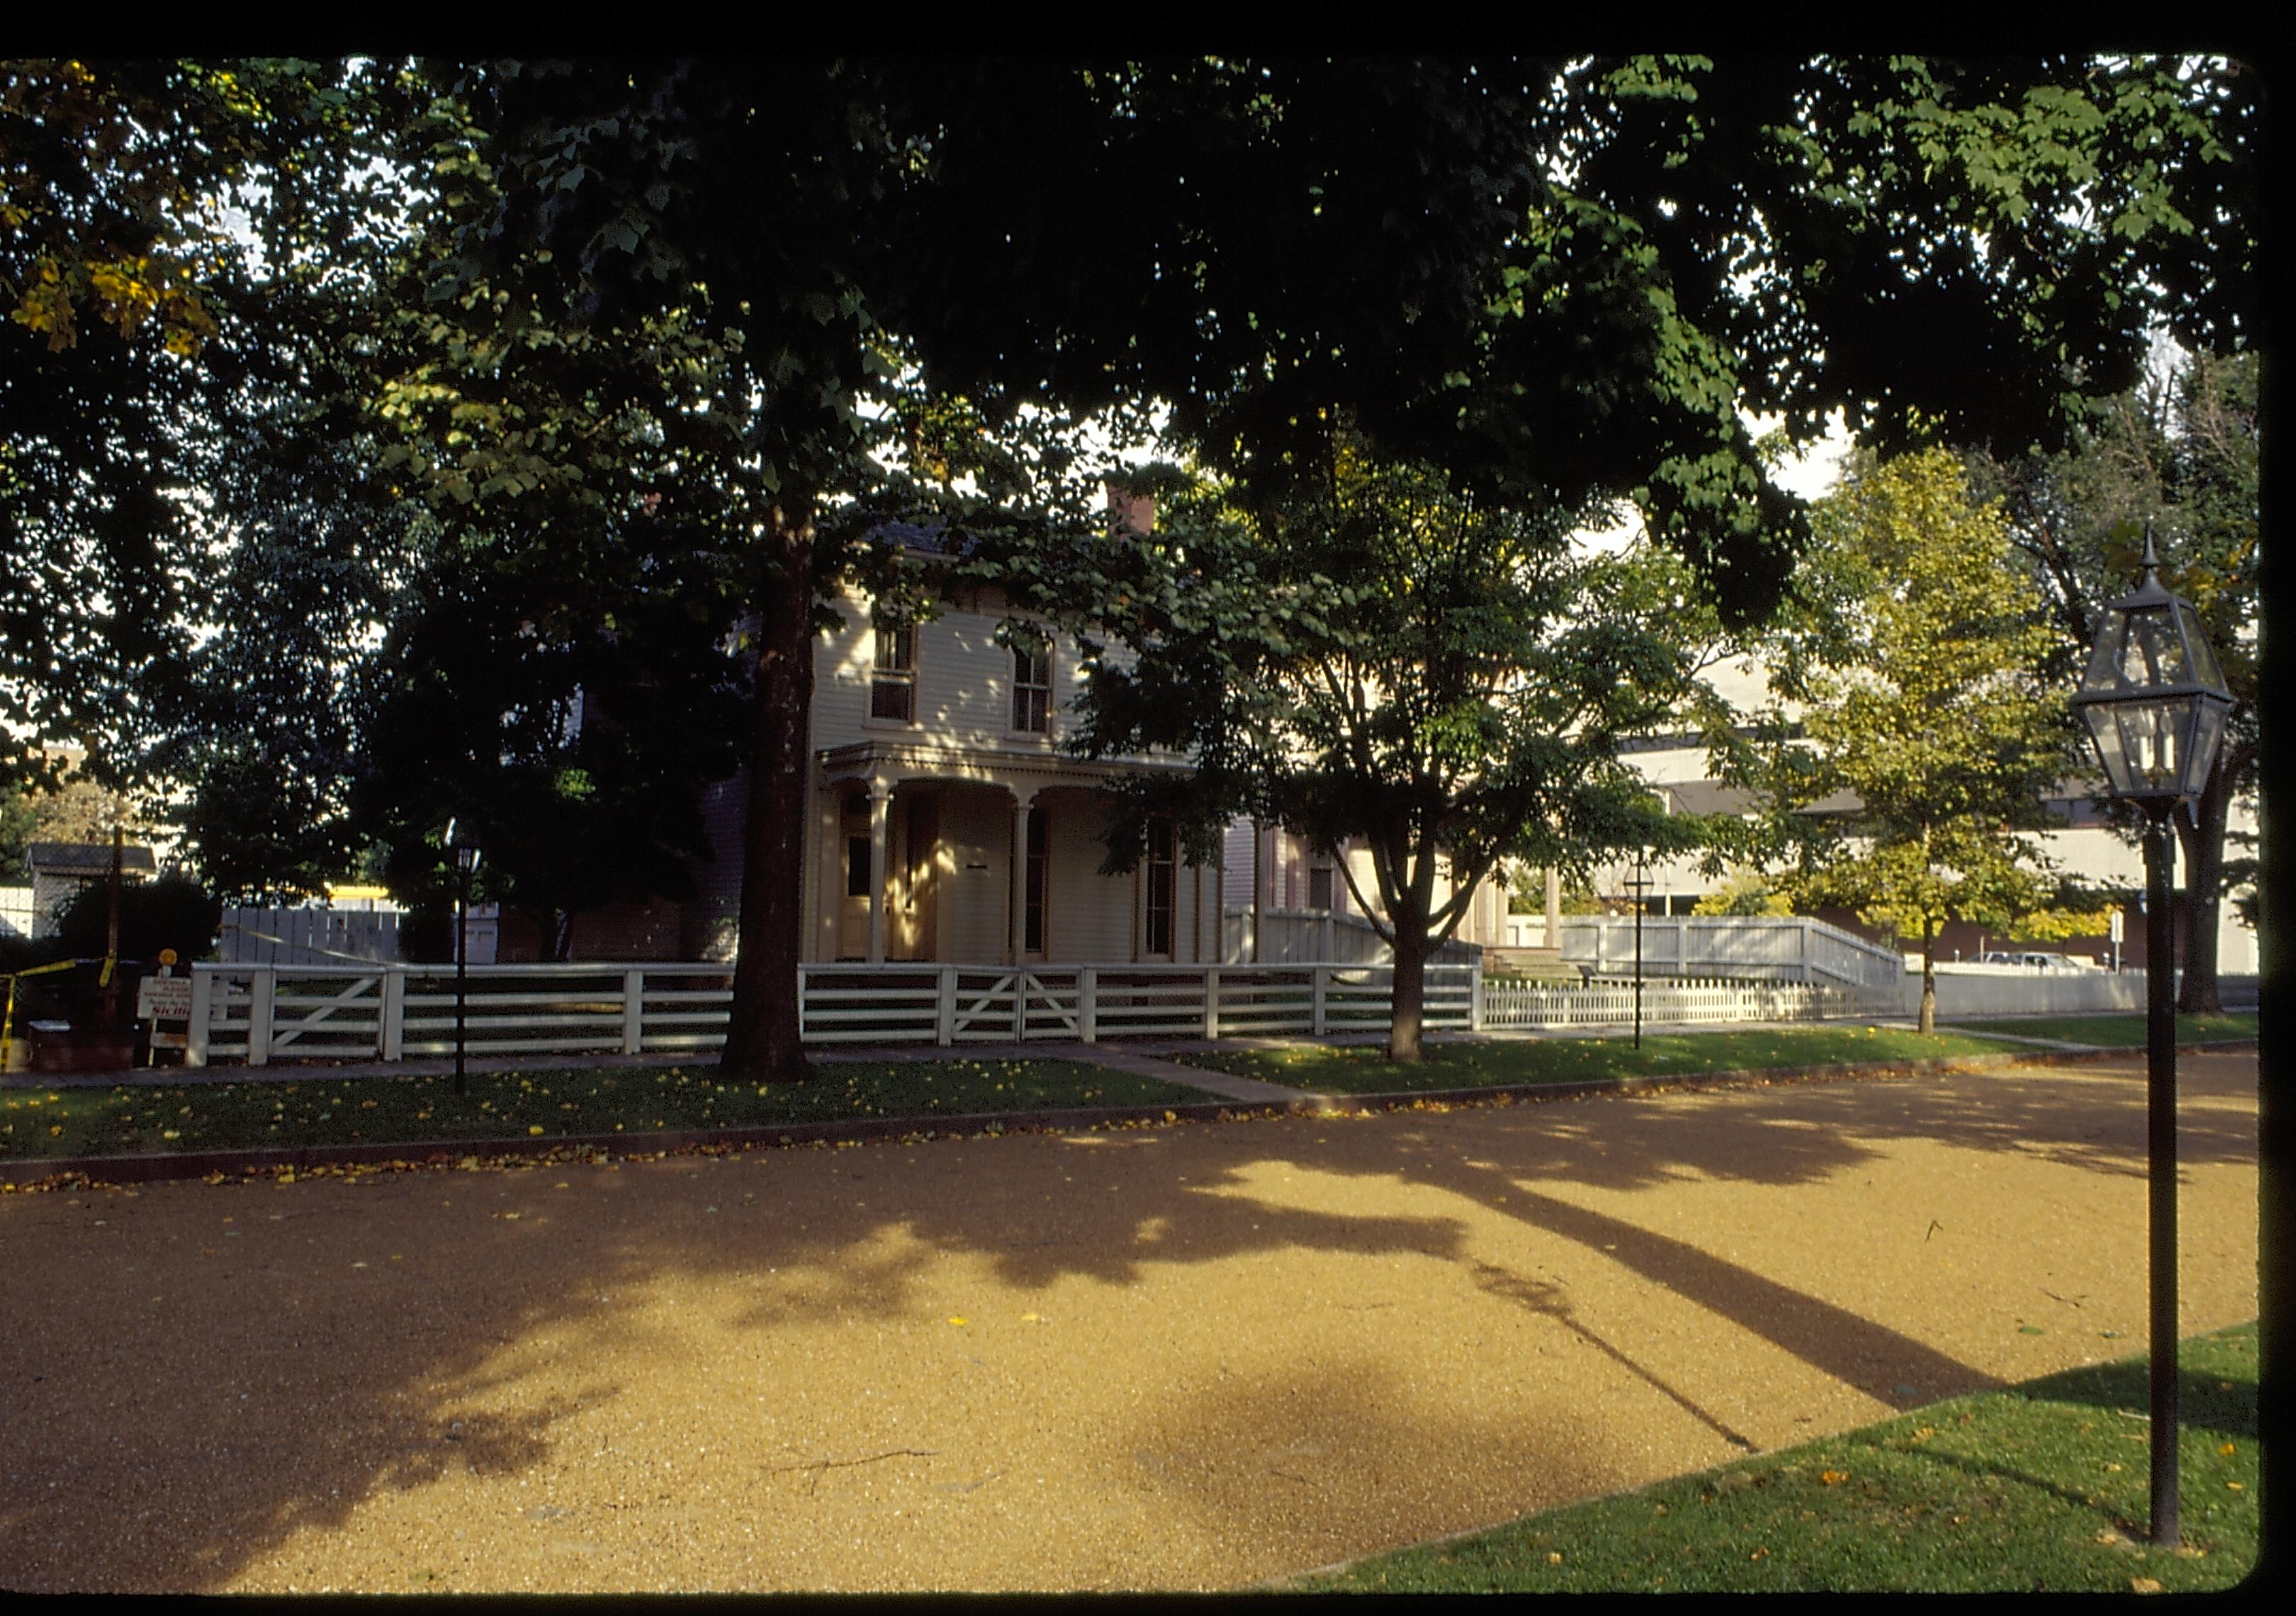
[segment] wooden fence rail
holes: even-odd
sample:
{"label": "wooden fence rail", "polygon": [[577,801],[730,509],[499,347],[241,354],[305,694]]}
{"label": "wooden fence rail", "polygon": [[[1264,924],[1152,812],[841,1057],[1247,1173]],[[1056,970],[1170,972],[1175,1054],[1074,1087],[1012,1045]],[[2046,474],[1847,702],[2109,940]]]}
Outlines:
{"label": "wooden fence rail", "polygon": [[[1384,1030],[1390,1025],[1392,968],[1374,964],[989,966],[926,963],[808,965],[800,970],[801,1034],[808,1046],[1084,1041],[1131,1037],[1316,1036]],[[332,965],[194,965],[187,1062],[235,1058],[258,1066],[279,1059],[401,1059],[452,1053],[456,1022],[453,972],[447,968],[348,963]],[[707,1052],[722,1046],[731,996],[729,967],[719,964],[476,965],[468,972],[466,1049],[477,1054]],[[1429,964],[1423,1023],[1431,1029],[1550,1029],[1624,1025],[1633,1015],[1632,983],[1600,978],[1584,986],[1487,982],[1479,965]],[[1651,1025],[1828,1018],[1871,1012],[1862,995],[1844,988],[1790,982],[1667,979],[1644,982],[1642,1017]]]}

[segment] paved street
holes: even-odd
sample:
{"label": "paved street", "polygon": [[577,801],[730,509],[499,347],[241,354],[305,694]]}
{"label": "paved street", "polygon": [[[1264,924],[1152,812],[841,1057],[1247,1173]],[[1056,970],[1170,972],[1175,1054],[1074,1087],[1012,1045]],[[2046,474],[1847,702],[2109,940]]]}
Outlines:
{"label": "paved street", "polygon": [[[2142,1053],[2109,1063],[1520,1105],[516,1169],[14,1195],[1,1201],[0,1566],[20,1588],[497,1590],[1228,1587],[1804,1440],[1941,1396],[2141,1349],[2144,1341]],[[2185,1057],[2184,1329],[2208,1330],[2257,1315],[2256,1056]]]}

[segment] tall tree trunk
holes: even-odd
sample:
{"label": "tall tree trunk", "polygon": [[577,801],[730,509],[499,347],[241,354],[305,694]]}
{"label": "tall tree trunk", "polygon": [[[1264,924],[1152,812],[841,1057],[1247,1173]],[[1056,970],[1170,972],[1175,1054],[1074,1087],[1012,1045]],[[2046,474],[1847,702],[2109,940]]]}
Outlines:
{"label": "tall tree trunk", "polygon": [[1395,932],[1390,1032],[1387,1054],[1391,1061],[1416,1063],[1423,1058],[1423,1038],[1425,960],[1429,952],[1423,915],[1392,915]]}
{"label": "tall tree trunk", "polygon": [[752,1082],[802,1082],[811,1073],[800,1041],[797,975],[801,957],[805,829],[810,817],[807,787],[814,652],[809,573],[810,525],[775,508],[773,540],[777,562],[761,594],[757,669],[757,727],[750,767],[737,946],[729,1020],[719,1070],[729,1078]]}
{"label": "tall tree trunk", "polygon": [[1924,1036],[1933,1033],[1935,1027],[1935,957],[1937,930],[1933,923],[1924,920],[1922,940],[1922,989],[1917,1019],[1917,1031]]}
{"label": "tall tree trunk", "polygon": [[2186,873],[2186,898],[2182,956],[2183,975],[2177,1006],[2181,1013],[2212,1013],[2220,1009],[2218,937],[2222,902],[2224,850],[2234,775],[2227,759],[2220,756],[2204,793],[2194,805],[2194,823],[2187,824],[2183,814],[2176,818]]}

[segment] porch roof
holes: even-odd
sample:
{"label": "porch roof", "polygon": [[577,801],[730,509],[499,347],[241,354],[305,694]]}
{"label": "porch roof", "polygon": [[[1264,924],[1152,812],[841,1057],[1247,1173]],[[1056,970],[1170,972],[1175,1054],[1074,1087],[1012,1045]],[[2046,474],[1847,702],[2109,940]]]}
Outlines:
{"label": "porch roof", "polygon": [[967,781],[1004,787],[1022,795],[1061,785],[1093,789],[1123,777],[1147,775],[1181,776],[1193,772],[1186,761],[1148,759],[1084,759],[1062,754],[961,747],[931,742],[873,739],[816,753],[825,783],[881,780],[888,783],[928,779]]}

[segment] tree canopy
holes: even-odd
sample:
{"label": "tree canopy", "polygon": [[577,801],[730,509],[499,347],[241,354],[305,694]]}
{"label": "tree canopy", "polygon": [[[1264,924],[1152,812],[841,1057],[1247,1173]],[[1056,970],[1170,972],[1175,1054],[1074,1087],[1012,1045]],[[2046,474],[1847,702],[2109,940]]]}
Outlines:
{"label": "tree canopy", "polygon": [[[1092,645],[1081,745],[1095,754],[1182,748],[1198,763],[1188,782],[1141,785],[1111,841],[1119,866],[1136,857],[1145,820],[1160,813],[1209,827],[1240,811],[1285,824],[1332,858],[1362,911],[1396,955],[1393,1057],[1418,1059],[1423,961],[1458,926],[1476,887],[1507,862],[1578,869],[1618,849],[1684,845],[1696,827],[1664,815],[1614,756],[1618,736],[1670,717],[1690,692],[1694,661],[1684,627],[1703,609],[1685,568],[1660,554],[1576,555],[1569,536],[1585,512],[1526,512],[1480,504],[1430,466],[1376,462],[1343,437],[1320,487],[1295,479],[1284,501],[1246,514],[1218,480],[1168,493],[1152,536],[1113,535],[1096,558],[1079,554],[1063,576],[1074,611],[1111,644]],[[1370,866],[1360,873],[1347,855],[1359,842]]]}
{"label": "tree canopy", "polygon": [[[2180,1004],[2188,1013],[2218,1007],[2218,920],[2226,896],[2259,877],[2252,836],[2240,841],[2229,827],[2232,806],[2256,800],[2263,765],[2259,716],[2261,519],[2259,357],[2179,353],[2136,388],[2095,402],[2070,443],[2062,451],[2004,459],[1980,453],[1970,457],[1972,480],[2001,497],[2013,541],[2062,636],[2043,673],[2058,687],[2075,685],[2102,606],[2132,588],[2148,525],[2161,546],[2164,581],[2198,609],[2234,698],[2216,767],[2202,798],[2180,807],[2175,820],[2186,862]],[[2124,831],[2136,836],[2136,816],[2116,808]]]}
{"label": "tree canopy", "polygon": [[[1806,439],[1834,408],[1883,440],[1916,408],[1972,442],[2054,444],[2080,393],[2131,380],[2149,320],[2230,347],[2253,327],[2254,75],[2161,59],[1123,60],[847,58],[768,62],[16,64],[0,70],[0,308],[1,716],[17,734],[87,741],[116,774],[161,767],[165,685],[215,620],[201,588],[248,576],[217,559],[192,491],[242,422],[282,398],[397,490],[430,506],[443,556],[473,558],[555,644],[636,644],[634,625],[739,648],[755,720],[744,749],[752,784],[729,1067],[795,1077],[800,791],[818,603],[862,566],[888,490],[885,393],[911,387],[1002,429],[1032,408],[1151,411],[1257,518],[1312,489],[1343,422],[1381,464],[1426,467],[1480,508],[1555,512],[1629,500],[1734,619],[1757,619],[1777,597],[1805,532],[1800,505],[1769,482],[1742,412],[1770,412]],[[309,858],[289,822],[332,812],[327,792],[297,788],[267,803],[285,861]],[[207,740],[225,785],[266,766]],[[642,607],[675,577],[683,621]],[[307,691],[294,709],[324,732],[326,703]]]}
{"label": "tree canopy", "polygon": [[1933,1027],[1935,939],[1947,920],[1970,920],[2000,930],[2058,905],[2062,885],[2030,833],[2046,828],[2042,801],[2075,757],[2065,696],[2038,673],[2064,636],[2046,617],[2038,592],[2014,566],[2000,508],[1972,502],[1961,461],[1940,447],[1889,460],[1860,457],[1814,513],[1815,545],[1792,601],[1768,638],[1776,703],[1756,725],[1767,744],[1739,748],[1725,768],[1761,794],[1782,841],[1799,849],[1799,863],[1782,884],[1801,906],[1841,905],[1917,946],[1923,959],[1922,1030]]}

